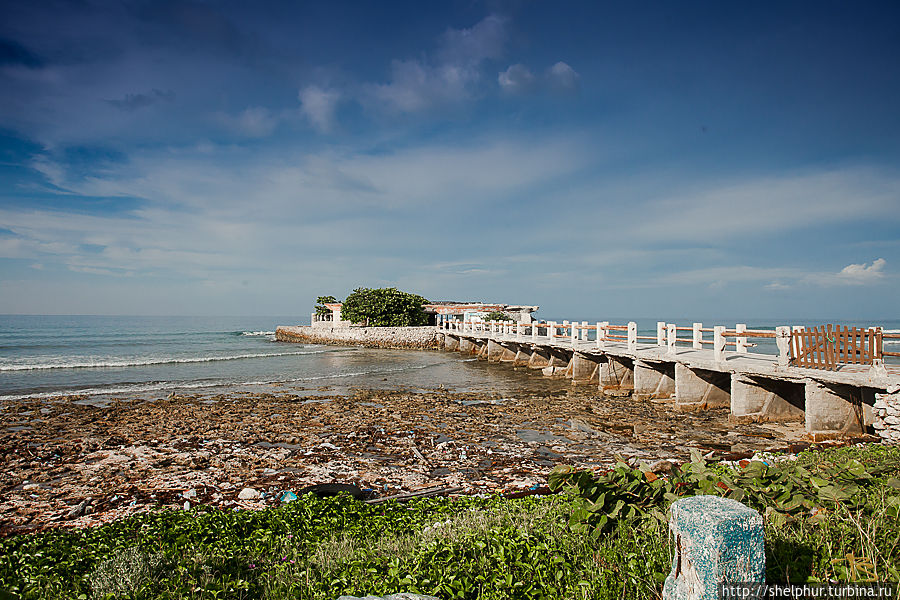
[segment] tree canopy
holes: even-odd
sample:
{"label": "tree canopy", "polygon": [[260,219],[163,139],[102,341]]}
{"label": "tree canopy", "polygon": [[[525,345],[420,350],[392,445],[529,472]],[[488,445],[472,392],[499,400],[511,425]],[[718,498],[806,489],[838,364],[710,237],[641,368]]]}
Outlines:
{"label": "tree canopy", "polygon": [[428,317],[421,306],[429,301],[421,296],[404,292],[394,288],[381,288],[377,289],[357,288],[344,300],[342,308],[342,318],[358,324],[363,323],[369,326],[415,326],[428,324]]}
{"label": "tree canopy", "polygon": [[316,314],[321,315],[328,315],[332,314],[331,311],[325,304],[332,303],[336,303],[339,301],[333,296],[319,296],[316,300],[317,303],[315,307]]}
{"label": "tree canopy", "polygon": [[500,311],[493,311],[485,315],[483,319],[487,322],[494,321],[512,321],[514,320],[511,316],[504,312]]}

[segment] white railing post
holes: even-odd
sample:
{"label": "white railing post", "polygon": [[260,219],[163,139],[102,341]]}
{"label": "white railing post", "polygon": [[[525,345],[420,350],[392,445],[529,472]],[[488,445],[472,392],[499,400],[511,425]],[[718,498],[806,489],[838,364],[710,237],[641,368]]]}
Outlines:
{"label": "white railing post", "polygon": [[606,333],[606,328],[609,324],[607,320],[604,322],[598,322],[597,325],[596,343],[598,349],[602,349],[605,347]]}
{"label": "white railing post", "polygon": [[721,362],[725,360],[725,342],[724,331],[727,329],[723,326],[714,326],[714,358],[717,362]]}
{"label": "white railing post", "polygon": [[524,337],[524,324],[520,323],[516,323],[516,338],[521,341]]}
{"label": "white railing post", "polygon": [[548,321],[548,329],[547,333],[550,343],[554,341],[556,333],[556,321]]}
{"label": "white railing post", "polygon": [[675,344],[676,346],[677,332],[677,325],[673,323],[667,324],[667,354],[672,355],[676,354]]}
{"label": "white railing post", "polygon": [[570,328],[570,338],[573,349],[576,347],[576,343],[578,339],[578,326],[577,322],[572,321]]}
{"label": "white railing post", "polygon": [[661,347],[666,345],[666,323],[663,321],[657,321],[657,345]]}
{"label": "white railing post", "polygon": [[775,328],[776,334],[776,343],[779,351],[778,362],[778,366],[788,366],[790,361],[790,349],[791,331],[789,326],[779,326]]}
{"label": "white railing post", "polygon": [[[748,352],[747,343],[747,338],[739,335],[736,338],[736,352],[743,354]],[[737,334],[741,334],[747,331],[747,324],[736,324],[735,330]]]}
{"label": "white railing post", "polygon": [[581,327],[580,338],[582,341],[586,340],[588,338],[587,327],[588,324],[586,320],[581,322]]}
{"label": "white railing post", "polygon": [[636,352],[637,348],[637,326],[636,322],[629,322],[627,332],[627,347],[630,352]]}
{"label": "white railing post", "polygon": [[539,331],[538,322],[536,321],[532,321],[531,326],[531,337],[533,341],[536,341],[538,336]]}
{"label": "white railing post", "polygon": [[692,349],[702,349],[702,323],[693,323],[693,338]]}

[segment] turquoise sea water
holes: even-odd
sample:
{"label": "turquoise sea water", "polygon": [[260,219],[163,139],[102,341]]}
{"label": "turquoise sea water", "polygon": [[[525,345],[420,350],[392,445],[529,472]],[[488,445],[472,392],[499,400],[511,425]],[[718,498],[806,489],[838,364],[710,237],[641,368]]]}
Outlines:
{"label": "turquoise sea water", "polygon": [[[386,350],[284,343],[274,341],[275,326],[309,322],[301,317],[167,317],[42,316],[0,315],[0,400],[34,396],[82,394],[91,397],[158,397],[173,392],[217,393],[232,390],[261,391],[346,390],[352,388],[395,388],[428,389],[440,387],[462,391],[496,391],[504,394],[522,387],[525,375],[453,353],[429,351]],[[821,322],[773,321],[747,323],[753,328],[770,328],[782,324],[817,325]],[[900,330],[900,320],[871,323],[840,322],[851,326],[881,325],[889,330]],[[642,335],[655,335],[655,320],[637,320]],[[751,351],[774,353],[774,349],[762,343]],[[734,320],[703,324],[733,326]],[[676,323],[690,327],[691,319],[678,319]],[[900,350],[900,339],[892,346]]]}

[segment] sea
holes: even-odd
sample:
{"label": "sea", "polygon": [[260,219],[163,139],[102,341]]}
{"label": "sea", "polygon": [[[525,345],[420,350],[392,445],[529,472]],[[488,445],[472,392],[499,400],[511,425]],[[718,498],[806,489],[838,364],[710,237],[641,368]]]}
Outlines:
{"label": "sea", "polygon": [[[273,334],[277,325],[308,324],[309,317],[285,316],[255,317],[64,316],[0,315],[0,401],[37,397],[79,396],[84,401],[104,402],[114,398],[160,398],[173,393],[210,395],[236,393],[342,394],[357,389],[405,389],[417,391],[440,389],[462,392],[512,394],[540,378],[455,353],[434,351],[392,350],[277,342]],[[747,322],[751,328],[770,329],[782,324],[814,326],[824,323],[792,320]],[[890,332],[900,332],[900,319],[875,322],[830,321],[851,326],[880,325]],[[638,320],[640,335],[655,335],[656,320]],[[775,348],[762,343],[750,350],[775,354]],[[900,339],[885,342],[885,350],[900,351]],[[671,320],[689,327],[693,319]],[[716,322],[733,326],[734,320]]]}

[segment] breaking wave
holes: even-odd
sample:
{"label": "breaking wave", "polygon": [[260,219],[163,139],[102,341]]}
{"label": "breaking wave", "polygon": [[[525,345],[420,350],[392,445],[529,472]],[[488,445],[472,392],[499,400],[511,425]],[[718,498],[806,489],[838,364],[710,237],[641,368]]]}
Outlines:
{"label": "breaking wave", "polygon": [[238,335],[245,336],[274,336],[276,331],[243,331]]}
{"label": "breaking wave", "polygon": [[0,365],[0,371],[17,371],[65,369],[107,368],[144,366],[170,364],[214,362],[258,358],[285,356],[317,354],[326,352],[326,350],[313,350],[309,351],[271,353],[253,353],[223,356],[180,358],[167,358],[136,360],[88,361],[27,364]]}

